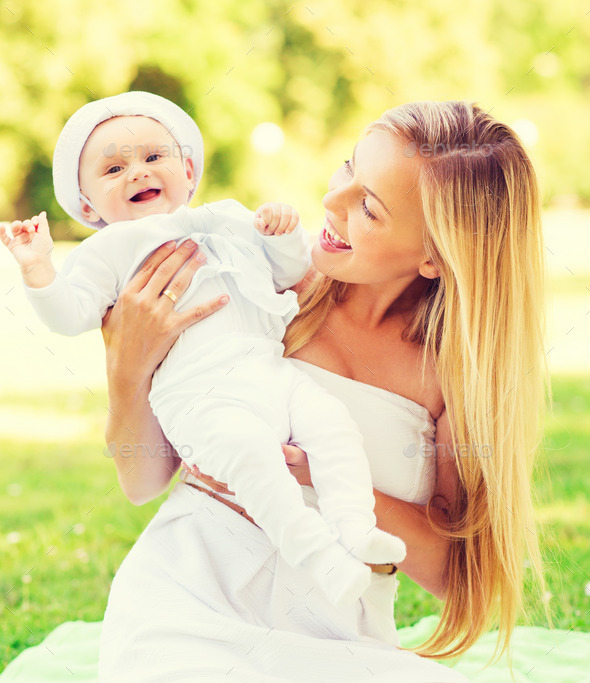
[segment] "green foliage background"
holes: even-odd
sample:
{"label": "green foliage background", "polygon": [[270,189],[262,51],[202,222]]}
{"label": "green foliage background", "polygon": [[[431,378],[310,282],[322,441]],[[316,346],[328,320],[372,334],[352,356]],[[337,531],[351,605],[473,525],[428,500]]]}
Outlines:
{"label": "green foliage background", "polygon": [[[473,99],[506,123],[527,118],[538,126],[539,140],[532,151],[540,171],[546,202],[566,195],[590,202],[590,177],[585,166],[590,146],[590,16],[588,4],[578,0],[556,3],[551,0],[424,0],[418,4],[402,0],[247,0],[167,0],[86,1],[68,0],[9,0],[0,7],[0,146],[3,162],[0,167],[0,218],[24,218],[47,208],[58,238],[73,227],[53,198],[50,168],[54,144],[66,118],[87,101],[131,89],[147,89],[168,97],[191,112],[202,130],[206,146],[206,172],[195,201],[213,201],[230,195],[251,206],[268,199],[289,201],[299,207],[312,233],[320,224],[322,195],[331,171],[346,157],[363,127],[388,107],[418,99]],[[284,149],[275,156],[262,157],[251,148],[249,140],[253,127],[264,120],[278,123],[287,135]],[[68,236],[88,234],[83,227]]]}
{"label": "green foliage background", "polygon": [[[51,181],[51,159],[56,139],[67,118],[85,102],[131,89],[146,89],[171,99],[195,116],[205,139],[206,167],[195,203],[232,196],[250,206],[272,199],[294,203],[312,233],[322,224],[322,199],[331,171],[348,157],[362,129],[385,109],[415,99],[464,99],[476,101],[506,123],[525,119],[536,124],[540,138],[531,150],[540,174],[546,204],[590,204],[590,125],[590,5],[587,0],[421,0],[290,0],[141,0],[2,0],[0,8],[0,219],[24,218],[48,209],[54,236],[84,237],[89,231],[72,223],[55,202]],[[4,423],[24,412],[28,421],[21,438],[0,433],[0,492],[0,513],[6,533],[0,534],[4,619],[0,621],[0,669],[20,650],[37,643],[64,619],[101,619],[113,572],[160,502],[136,510],[122,498],[111,463],[100,457],[107,397],[81,390],[88,374],[75,350],[82,346],[63,340],[48,342],[10,284],[18,272],[0,269],[7,297],[2,315],[0,412],[12,409]],[[548,262],[557,281],[556,317],[549,350],[574,357],[577,379],[557,381],[555,415],[548,427],[546,458],[555,490],[538,481],[544,554],[548,562],[548,594],[558,627],[589,630],[588,532],[589,520],[587,456],[590,445],[587,416],[590,397],[586,326],[588,278],[587,260],[573,260],[587,245],[586,215],[571,233],[572,214],[567,212],[553,229]],[[39,421],[47,412],[69,418],[83,412],[90,425],[83,437],[54,437],[55,443],[41,440]],[[396,609],[398,624],[406,625],[438,608],[434,600],[406,582]],[[275,156],[261,156],[249,145],[252,128],[265,120],[279,124],[285,133],[285,147]],[[58,378],[56,367],[78,388],[70,397],[44,385],[40,355]],[[565,232],[573,247],[559,241]]]}

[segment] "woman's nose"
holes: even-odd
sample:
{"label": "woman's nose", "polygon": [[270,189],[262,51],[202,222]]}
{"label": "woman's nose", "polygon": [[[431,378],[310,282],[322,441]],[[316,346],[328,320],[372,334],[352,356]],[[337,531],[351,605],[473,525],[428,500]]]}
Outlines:
{"label": "woman's nose", "polygon": [[335,185],[331,182],[329,185],[329,189],[323,198],[323,204],[326,210],[339,217],[345,217],[347,213],[347,206],[346,185]]}
{"label": "woman's nose", "polygon": [[323,205],[327,210],[336,215],[346,217],[347,213],[347,205],[350,199],[349,195],[351,188],[351,177],[346,173],[344,168],[340,166],[331,177],[328,184],[328,191],[323,199]]}

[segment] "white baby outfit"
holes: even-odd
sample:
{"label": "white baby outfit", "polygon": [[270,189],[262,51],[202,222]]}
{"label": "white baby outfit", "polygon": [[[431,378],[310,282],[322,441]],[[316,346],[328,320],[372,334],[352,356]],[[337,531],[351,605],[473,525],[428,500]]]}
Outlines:
{"label": "white baby outfit", "polygon": [[[101,683],[163,683],[169,681],[237,681],[241,683],[377,683],[467,683],[463,676],[447,667],[400,649],[394,621],[395,575],[373,574],[370,587],[355,605],[336,607],[314,585],[314,579],[306,569],[289,567],[263,531],[217,501],[182,483],[178,483],[129,553],[114,578],[103,625],[99,664]],[[307,371],[317,383],[343,401],[362,431],[374,487],[390,496],[423,506],[431,497],[435,483],[434,460],[424,454],[433,452],[435,425],[426,408],[391,392],[345,378],[301,361],[291,361],[298,369]],[[307,504],[318,506],[314,489],[303,486]],[[199,483],[188,474],[187,479]]]}
{"label": "white baby outfit", "polygon": [[[403,541],[375,528],[374,501],[370,474],[359,433],[344,405],[282,358],[284,329],[298,310],[295,292],[276,293],[299,282],[309,266],[307,242],[300,224],[290,235],[262,237],[253,226],[254,215],[235,201],[227,200],[193,209],[182,206],[175,212],[107,226],[75,248],[54,282],[42,289],[27,289],[27,295],[42,321],[55,331],[72,335],[100,326],[103,315],[152,250],[167,241],[193,238],[207,258],[176,307],[180,311],[227,292],[231,302],[218,312],[184,331],[153,377],[150,403],[166,435],[186,463],[198,465],[202,472],[227,483],[239,502],[268,535],[290,566],[305,566],[334,603],[355,601],[370,584],[370,569],[362,562],[385,563],[401,561],[406,553]],[[308,454],[312,478],[319,496],[320,513],[304,504],[301,488],[287,468],[280,443],[298,442]]]}

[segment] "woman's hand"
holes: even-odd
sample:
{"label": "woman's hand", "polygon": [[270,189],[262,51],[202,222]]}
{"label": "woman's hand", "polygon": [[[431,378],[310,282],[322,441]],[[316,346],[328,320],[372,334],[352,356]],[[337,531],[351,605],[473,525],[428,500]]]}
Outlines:
{"label": "woman's hand", "polygon": [[[148,399],[153,373],[183,330],[224,306],[221,297],[181,313],[174,311],[174,300],[185,292],[194,274],[204,260],[197,260],[197,246],[189,240],[176,249],[174,241],[163,245],[148,258],[144,265],[123,290],[117,302],[104,318],[102,330],[106,349],[109,401],[105,437],[116,467],[121,487],[130,501],[139,505],[155,498],[165,491],[179,466],[180,460],[171,447],[151,409]],[[142,447],[135,450],[132,464],[128,456],[129,442]],[[159,457],[139,457],[146,453],[158,454]],[[161,294],[165,290],[170,290],[170,296]]]}
{"label": "woman's hand", "polygon": [[[282,445],[282,448],[286,463],[291,473],[297,480],[300,485],[312,486],[310,472],[306,454],[300,447],[293,445]],[[184,470],[190,473],[217,493],[228,495],[235,495],[235,493],[228,488],[227,484],[217,481],[212,477],[201,472],[196,465],[190,466],[183,461],[181,464]]]}
{"label": "woman's hand", "polygon": [[[174,311],[174,298],[179,298],[187,289],[193,276],[206,259],[193,241],[187,240],[177,249],[174,242],[167,243],[154,252],[122,291],[114,307],[108,311],[103,320],[102,331],[106,350],[107,370],[111,383],[130,383],[139,387],[146,383],[150,384],[153,373],[183,331],[190,326],[222,308],[229,299],[222,296],[180,313]],[[165,290],[171,293],[171,297],[161,293]]]}
{"label": "woman's hand", "polygon": [[296,479],[301,486],[313,486],[308,462],[307,455],[302,449],[294,445],[283,445],[282,448],[286,463],[291,473]]}
{"label": "woman's hand", "polygon": [[[306,453],[299,447],[292,445],[283,445],[282,448],[286,463],[291,473],[297,480],[300,485],[312,486],[308,462]],[[200,481],[205,484],[217,494],[232,495],[236,494],[229,489],[225,483],[220,482],[209,476],[202,473],[196,465],[190,466],[183,462],[181,462],[182,467]],[[240,513],[244,517],[255,523],[253,519],[246,513],[244,509],[237,504],[229,501],[223,498],[218,498],[218,500]]]}
{"label": "woman's hand", "polygon": [[235,492],[229,490],[226,484],[219,482],[212,477],[201,472],[199,468],[196,465],[190,466],[183,461],[181,465],[183,469],[205,484],[214,491],[226,495],[235,495]]}

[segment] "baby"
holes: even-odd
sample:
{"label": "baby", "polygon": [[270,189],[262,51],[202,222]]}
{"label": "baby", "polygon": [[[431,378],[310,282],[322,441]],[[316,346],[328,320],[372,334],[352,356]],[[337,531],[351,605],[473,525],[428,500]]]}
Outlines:
{"label": "baby", "polygon": [[[89,103],[71,117],[58,139],[54,157],[54,185],[59,204],[75,219],[100,230],[71,252],[61,273],[56,273],[50,258],[52,243],[45,214],[0,230],[0,238],[20,264],[28,298],[41,320],[56,332],[72,336],[101,325],[102,317],[149,255],[164,242],[192,239],[206,259],[180,299],[168,288],[161,293],[180,311],[227,292],[231,299],[224,308],[183,332],[154,375],[149,401],[167,437],[188,466],[197,465],[202,472],[227,483],[237,499],[278,548],[289,565],[306,567],[333,603],[346,604],[358,599],[370,583],[370,568],[364,563],[397,563],[405,557],[405,544],[398,538],[376,528],[371,478],[361,438],[343,404],[282,357],[284,330],[298,310],[295,292],[285,291],[301,279],[310,265],[305,234],[293,209],[285,205],[262,205],[255,215],[233,199],[193,208],[187,207],[203,172],[202,136],[193,120],[173,103],[150,93],[130,92]],[[321,514],[304,503],[301,488],[286,466],[280,443],[295,442],[307,452]]]}

